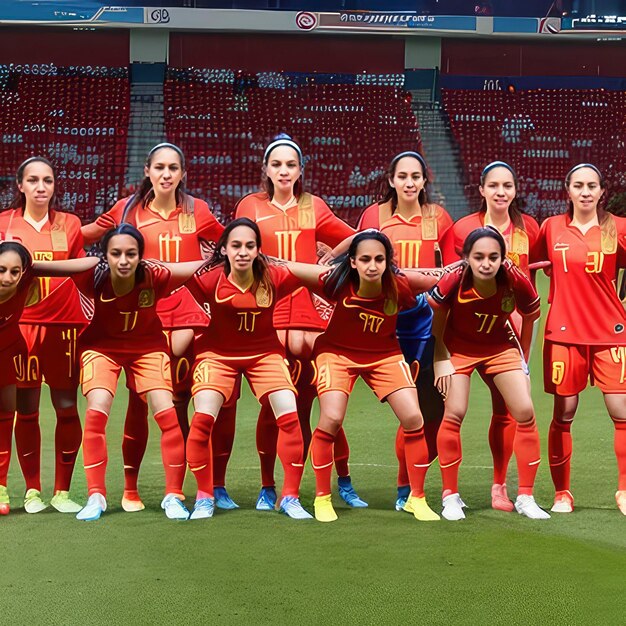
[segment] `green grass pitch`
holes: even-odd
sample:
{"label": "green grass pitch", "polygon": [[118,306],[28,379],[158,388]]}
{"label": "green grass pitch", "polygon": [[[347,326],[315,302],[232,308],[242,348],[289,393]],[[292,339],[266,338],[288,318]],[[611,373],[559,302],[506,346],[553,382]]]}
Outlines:
{"label": "green grass pitch", "polygon": [[[159,507],[163,478],[156,427],[152,424],[150,443],[139,480],[147,510],[133,514],[122,512],[121,424],[127,394],[121,390],[109,423],[109,509],[97,523],[82,523],[49,509],[37,515],[26,515],[21,507],[23,482],[14,456],[9,479],[13,507],[9,517],[0,518],[2,622],[37,624],[180,624],[230,623],[369,624],[612,624],[625,623],[623,593],[626,568],[626,520],[615,507],[616,472],[611,425],[599,393],[594,388],[584,393],[574,427],[573,487],[577,511],[542,522],[490,509],[491,460],[487,442],[489,405],[484,385],[476,378],[463,431],[464,459],[460,474],[462,496],[469,506],[465,522],[418,523],[412,516],[394,511],[396,465],[393,444],[397,422],[386,405],[380,405],[362,383],[352,396],[345,428],[352,448],[352,477],[359,492],[371,507],[352,511],[335,500],[339,520],[333,524],[294,521],[278,514],[255,512],[259,475],[254,439],[257,406],[247,389],[239,411],[237,437],[228,475],[229,492],[242,508],[232,512],[218,511],[212,520],[178,523],[167,520]],[[542,440],[543,461],[539,471],[536,494],[539,503],[549,508],[553,492],[546,460],[546,438],[552,400],[542,392],[540,350],[536,348],[532,363],[533,393]],[[52,488],[53,418],[47,399],[42,409],[44,497],[49,500]],[[437,465],[430,470],[426,493],[433,508],[440,509],[440,477]],[[84,474],[79,460],[71,493],[81,502],[86,498]],[[309,465],[303,482],[302,501],[312,511],[313,474]],[[515,466],[509,473],[509,494],[515,494]],[[193,478],[186,482],[188,502],[193,502]]]}

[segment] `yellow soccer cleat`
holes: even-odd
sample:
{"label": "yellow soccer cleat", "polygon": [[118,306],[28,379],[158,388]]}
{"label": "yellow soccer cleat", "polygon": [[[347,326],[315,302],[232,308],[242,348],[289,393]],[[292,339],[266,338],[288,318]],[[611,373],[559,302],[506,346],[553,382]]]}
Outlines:
{"label": "yellow soccer cleat", "polygon": [[337,520],[338,518],[331,501],[331,495],[330,495],[316,497],[314,501],[314,512],[316,520],[323,522],[332,522]]}
{"label": "yellow soccer cleat", "polygon": [[405,511],[413,514],[416,519],[420,521],[436,521],[440,520],[440,516],[429,507],[424,497],[409,496],[408,500],[404,507]]}

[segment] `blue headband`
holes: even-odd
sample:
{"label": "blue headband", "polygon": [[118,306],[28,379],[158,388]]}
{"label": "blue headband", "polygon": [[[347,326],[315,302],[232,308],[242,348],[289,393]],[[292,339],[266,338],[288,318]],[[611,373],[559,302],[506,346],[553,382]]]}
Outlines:
{"label": "blue headband", "polygon": [[399,160],[405,157],[411,157],[416,159],[421,164],[424,178],[428,177],[427,176],[427,166],[425,161],[421,154],[415,151],[406,151],[398,154],[393,158],[391,162],[390,169],[393,171]]}
{"label": "blue headband", "polygon": [[287,146],[293,148],[296,152],[298,156],[299,160],[299,164],[302,169],[304,166],[304,161],[302,152],[299,146],[292,140],[286,136],[277,139],[270,143],[265,150],[263,158],[264,165],[268,163],[270,153],[276,148],[280,146]]}
{"label": "blue headband", "polygon": [[488,172],[498,167],[503,167],[509,171],[515,178],[517,177],[516,173],[512,167],[508,163],[501,161],[493,161],[486,166],[482,171],[480,176],[481,182]]}
{"label": "blue headband", "polygon": [[567,187],[568,182],[572,174],[576,171],[580,169],[587,168],[591,169],[596,172],[601,182],[603,180],[603,176],[599,169],[595,165],[588,163],[579,163],[570,169],[565,178],[565,186]]}

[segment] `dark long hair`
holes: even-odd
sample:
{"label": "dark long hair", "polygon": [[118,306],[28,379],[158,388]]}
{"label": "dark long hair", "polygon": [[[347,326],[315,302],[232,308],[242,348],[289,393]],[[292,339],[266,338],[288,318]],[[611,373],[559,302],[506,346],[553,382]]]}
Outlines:
{"label": "dark long hair", "polygon": [[26,198],[24,193],[20,191],[17,185],[22,184],[26,167],[33,163],[39,162],[44,164],[51,168],[55,185],[55,190],[50,200],[49,208],[58,210],[58,196],[56,187],[58,179],[57,170],[51,161],[42,156],[34,156],[27,159],[20,164],[15,175],[15,180],[16,186],[14,195],[9,206],[11,208],[19,208],[24,209],[26,205]]}
{"label": "dark long hair", "polygon": [[[180,160],[180,164],[183,176],[175,191],[176,205],[185,208],[190,206],[193,207],[193,201],[190,196],[186,193],[184,188],[186,169],[186,160],[183,151],[177,146],[170,143],[164,142],[153,147],[148,154],[144,165],[147,169],[151,166],[154,156],[160,149],[170,149],[176,152]],[[125,216],[137,206],[145,207],[154,199],[155,195],[152,183],[149,176],[145,176],[139,187],[125,208]]]}
{"label": "dark long hair", "polygon": [[347,252],[339,257],[334,262],[334,267],[325,279],[324,290],[330,299],[336,300],[345,284],[350,283],[357,290],[361,282],[357,271],[350,263],[356,258],[359,244],[367,240],[374,240],[379,242],[385,247],[386,267],[381,278],[382,282],[382,293],[386,299],[398,303],[398,290],[395,276],[400,273],[393,261],[394,255],[393,247],[389,238],[378,230],[368,229],[357,234],[353,239]]}
{"label": "dark long hair", "polygon": [[[607,189],[607,183],[601,171],[594,165],[590,163],[580,163],[571,168],[566,175],[564,183],[566,191],[568,190],[571,180],[572,175],[578,170],[586,168],[590,169],[596,173],[599,179],[600,187],[604,192],[597,205],[597,215],[599,223],[601,226],[608,217],[608,213],[605,208],[606,203]],[[569,215],[570,219],[573,218],[573,201],[568,197],[567,202],[567,214]]]}
{"label": "dark long hair", "polygon": [[418,195],[418,202],[422,208],[430,204],[429,193],[429,169],[424,158],[420,153],[413,151],[405,151],[394,156],[378,183],[378,196],[380,197],[379,204],[383,204],[390,201],[393,214],[397,210],[398,202],[398,198],[397,191],[388,182],[394,178],[397,165],[400,160],[405,157],[411,157],[418,161],[422,170],[422,175],[425,181],[424,186]]}
{"label": "dark long hair", "polygon": [[274,194],[274,186],[272,181],[267,175],[266,168],[273,150],[280,146],[286,146],[292,148],[296,153],[298,157],[301,174],[298,180],[294,183],[293,192],[295,198],[299,199],[304,192],[303,179],[304,161],[302,151],[297,143],[287,133],[281,133],[275,136],[266,148],[264,154],[261,184],[262,189],[266,192],[271,200]]}
{"label": "dark long hair", "polygon": [[[508,208],[508,213],[513,225],[521,230],[526,231],[523,219],[522,201],[519,195],[520,189],[519,180],[515,171],[508,163],[501,161],[494,161],[486,166],[481,173],[480,178],[480,186],[484,187],[487,176],[492,170],[501,167],[505,168],[511,173],[513,178],[516,196],[512,201]],[[486,198],[482,197],[481,204],[478,212],[486,215],[487,207]]]}
{"label": "dark long hair", "polygon": [[123,223],[114,228],[106,232],[100,243],[101,252],[103,256],[96,269],[96,286],[100,286],[110,271],[107,260],[107,255],[111,239],[118,235],[127,235],[136,240],[137,244],[140,261],[136,269],[135,276],[135,284],[143,281],[145,277],[145,265],[143,262],[143,257],[145,249],[145,241],[143,236],[137,228],[127,223]]}
{"label": "dark long hair", "polygon": [[268,260],[266,256],[261,253],[261,234],[258,225],[253,221],[248,218],[244,217],[233,220],[227,225],[216,244],[212,255],[208,261],[207,266],[209,268],[223,265],[225,274],[229,275],[231,271],[231,266],[227,255],[222,252],[222,248],[226,248],[230,235],[234,229],[240,226],[245,226],[251,229],[255,234],[258,253],[252,264],[253,277],[254,281],[250,291],[255,291],[262,285],[270,294],[274,293],[273,285],[271,279]]}
{"label": "dark long hair", "polygon": [[32,264],[32,258],[26,247],[19,243],[14,241],[4,241],[0,243],[0,256],[6,252],[15,252],[20,258],[22,265],[22,269],[24,272],[31,268]]}

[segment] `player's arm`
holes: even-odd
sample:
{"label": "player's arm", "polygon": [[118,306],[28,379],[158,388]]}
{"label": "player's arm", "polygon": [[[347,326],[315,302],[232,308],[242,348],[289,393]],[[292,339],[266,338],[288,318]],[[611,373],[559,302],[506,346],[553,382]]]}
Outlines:
{"label": "player's arm", "polygon": [[428,301],[433,311],[432,333],[435,338],[435,344],[433,365],[434,371],[434,382],[436,387],[445,400],[448,393],[452,375],[456,372],[451,362],[449,353],[443,339],[444,333],[447,323],[449,311],[448,307],[437,302],[429,294]]}
{"label": "player's arm", "polygon": [[444,270],[439,268],[407,268],[401,270],[405,275],[409,283],[409,285],[414,295],[420,294],[430,290],[439,280],[444,275]]}
{"label": "player's arm", "polygon": [[206,264],[206,260],[200,260],[176,263],[167,263],[159,262],[159,264],[165,267],[170,273],[170,277],[168,287],[173,291],[180,287],[187,281],[199,270]]}
{"label": "player's arm", "polygon": [[312,291],[321,293],[320,277],[329,271],[328,267],[315,264],[287,261],[270,257],[270,261],[274,264],[281,265],[285,267],[306,287]]}
{"label": "player's arm", "polygon": [[83,257],[83,258],[55,261],[33,261],[33,271],[36,276],[55,277],[62,277],[77,274],[91,270],[95,268],[99,262],[99,257]]}

